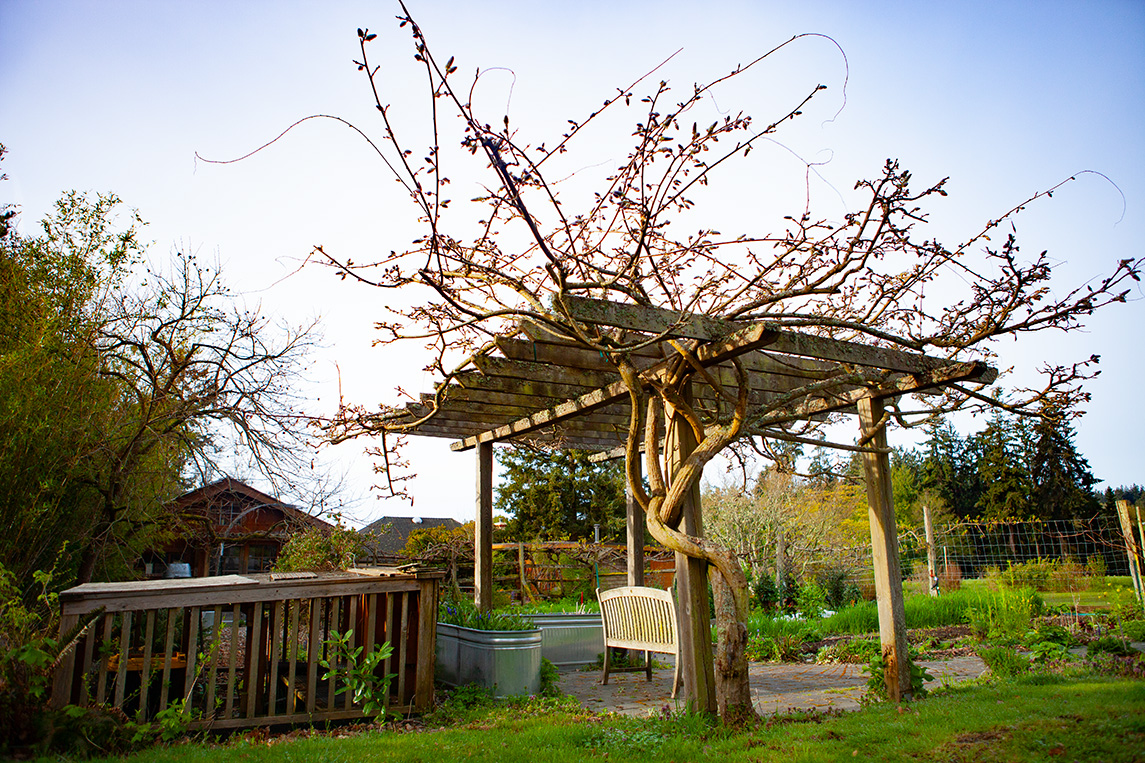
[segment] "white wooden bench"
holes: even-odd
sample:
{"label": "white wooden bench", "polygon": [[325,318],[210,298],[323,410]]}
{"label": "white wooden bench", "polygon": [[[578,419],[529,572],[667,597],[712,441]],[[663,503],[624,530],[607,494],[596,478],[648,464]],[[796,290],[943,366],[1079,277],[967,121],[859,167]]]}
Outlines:
{"label": "white wooden bench", "polygon": [[651,653],[666,653],[676,657],[671,697],[676,698],[681,680],[679,669],[678,634],[675,604],[669,591],[647,587],[621,587],[605,591],[596,590],[600,602],[604,639],[603,684],[607,684],[610,672],[619,671],[611,665],[610,649],[614,647],[645,651],[645,668],[647,680],[652,680],[652,666]]}

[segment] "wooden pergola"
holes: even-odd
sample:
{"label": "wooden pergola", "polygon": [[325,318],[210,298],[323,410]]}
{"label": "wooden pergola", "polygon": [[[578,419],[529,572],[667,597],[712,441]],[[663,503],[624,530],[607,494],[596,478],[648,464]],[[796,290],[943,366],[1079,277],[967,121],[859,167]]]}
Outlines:
{"label": "wooden pergola", "polygon": [[[665,372],[685,344],[707,377],[735,389],[734,358],[748,372],[752,428],[745,434],[861,451],[866,479],[881,640],[887,660],[888,691],[893,698],[910,695],[910,683],[899,558],[886,443],[884,401],[910,393],[935,390],[954,383],[993,383],[997,372],[981,362],[961,362],[796,332],[765,323],[736,323],[701,315],[564,295],[560,300],[560,313],[577,322],[623,332],[624,339],[648,341],[631,359],[645,381]],[[521,321],[514,335],[497,338],[494,350],[479,356],[443,389],[384,417],[393,424],[422,421],[408,433],[454,439],[453,451],[477,450],[476,605],[484,610],[492,606],[492,444],[530,442],[597,452],[600,458],[622,457],[630,423],[629,392],[609,359],[540,323]],[[700,708],[714,709],[714,688],[704,562],[678,554],[682,670],[688,700]],[[840,412],[859,417],[860,446],[839,445],[801,438],[786,431],[790,425]],[[642,585],[644,514],[630,496],[627,509],[628,584]],[[668,477],[697,445],[682,417],[668,409],[665,443]],[[723,403],[708,384],[696,384],[692,403],[699,413],[712,413]],[[679,528],[690,535],[703,535],[697,485]]]}

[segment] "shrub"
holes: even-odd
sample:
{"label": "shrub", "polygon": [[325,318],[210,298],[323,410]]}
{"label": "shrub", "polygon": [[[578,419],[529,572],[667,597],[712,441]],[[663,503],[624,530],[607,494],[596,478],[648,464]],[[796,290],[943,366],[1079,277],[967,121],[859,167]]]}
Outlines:
{"label": "shrub", "polygon": [[355,557],[363,552],[365,540],[361,535],[351,528],[338,524],[328,533],[314,527],[308,527],[301,531],[294,533],[283,547],[274,565],[275,571],[284,572],[311,571],[318,572],[345,570],[353,566]]}
{"label": "shrub", "polygon": [[834,610],[838,610],[844,607],[862,601],[862,595],[858,586],[850,580],[848,571],[842,568],[828,568],[817,576],[817,582],[824,593],[826,606]]}
{"label": "shrub", "polygon": [[1003,646],[994,646],[979,650],[979,656],[994,675],[1001,677],[1013,677],[1028,672],[1030,668],[1030,661],[1012,648]]}
{"label": "shrub", "polygon": [[826,601],[824,590],[814,583],[806,583],[800,587],[796,599],[796,606],[804,619],[818,619],[822,616]]}
{"label": "shrub", "polygon": [[1105,636],[1089,643],[1087,647],[1087,657],[1091,657],[1097,654],[1109,654],[1122,657],[1136,656],[1142,654],[1129,645],[1128,641],[1112,636]]}
{"label": "shrub", "polygon": [[1121,622],[1121,629],[1128,640],[1138,642],[1145,641],[1145,620],[1131,620]]}
{"label": "shrub", "polygon": [[777,608],[779,604],[779,591],[772,576],[765,572],[753,582],[753,593],[757,606],[763,611],[769,613],[774,612]]}

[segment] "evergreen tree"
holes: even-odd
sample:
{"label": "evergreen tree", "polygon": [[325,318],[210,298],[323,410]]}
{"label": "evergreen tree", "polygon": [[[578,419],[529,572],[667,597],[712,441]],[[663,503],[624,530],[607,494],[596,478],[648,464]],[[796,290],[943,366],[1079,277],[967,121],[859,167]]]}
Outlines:
{"label": "evergreen tree", "polygon": [[1011,416],[996,412],[984,430],[972,438],[972,445],[977,458],[977,476],[981,489],[976,506],[981,518],[992,520],[1014,520],[1030,518],[1032,511],[1030,499],[1033,491],[1032,480],[1023,446],[1024,438],[1020,437],[1021,425]]}
{"label": "evergreen tree", "polygon": [[1097,480],[1090,471],[1087,460],[1078,453],[1073,443],[1074,431],[1067,418],[1056,411],[1046,410],[1033,428],[1035,435],[1035,446],[1032,466],[1033,490],[1032,510],[1036,517],[1048,519],[1090,518],[1101,510],[1092,489]]}
{"label": "evergreen tree", "polygon": [[924,447],[924,458],[921,469],[921,488],[939,497],[950,513],[961,519],[975,518],[978,514],[977,504],[980,488],[975,461],[970,450],[969,444],[947,421],[941,420],[930,428],[930,436]]}
{"label": "evergreen tree", "polygon": [[551,452],[520,448],[502,451],[500,461],[503,471],[502,483],[497,487],[495,508],[511,517],[507,528],[509,537],[518,540],[593,540],[595,523],[601,526],[601,540],[622,538],[626,521],[624,475],[619,462],[592,463],[587,452],[574,450]]}

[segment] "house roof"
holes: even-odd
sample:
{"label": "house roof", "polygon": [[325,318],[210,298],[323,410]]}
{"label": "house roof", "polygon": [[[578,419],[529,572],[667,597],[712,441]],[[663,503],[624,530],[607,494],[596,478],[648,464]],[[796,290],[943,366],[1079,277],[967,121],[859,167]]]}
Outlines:
{"label": "house roof", "polygon": [[383,517],[358,531],[363,534],[376,534],[367,544],[376,556],[399,557],[406,544],[410,534],[415,530],[441,526],[449,528],[461,527],[463,524],[452,518],[434,517]]}
{"label": "house roof", "polygon": [[298,508],[260,491],[239,480],[230,477],[226,477],[215,482],[188,492],[175,499],[173,503],[177,508],[187,509],[200,505],[207,507],[217,504],[228,495],[238,498],[244,502],[282,512],[287,519],[324,530],[332,530],[334,526]]}

